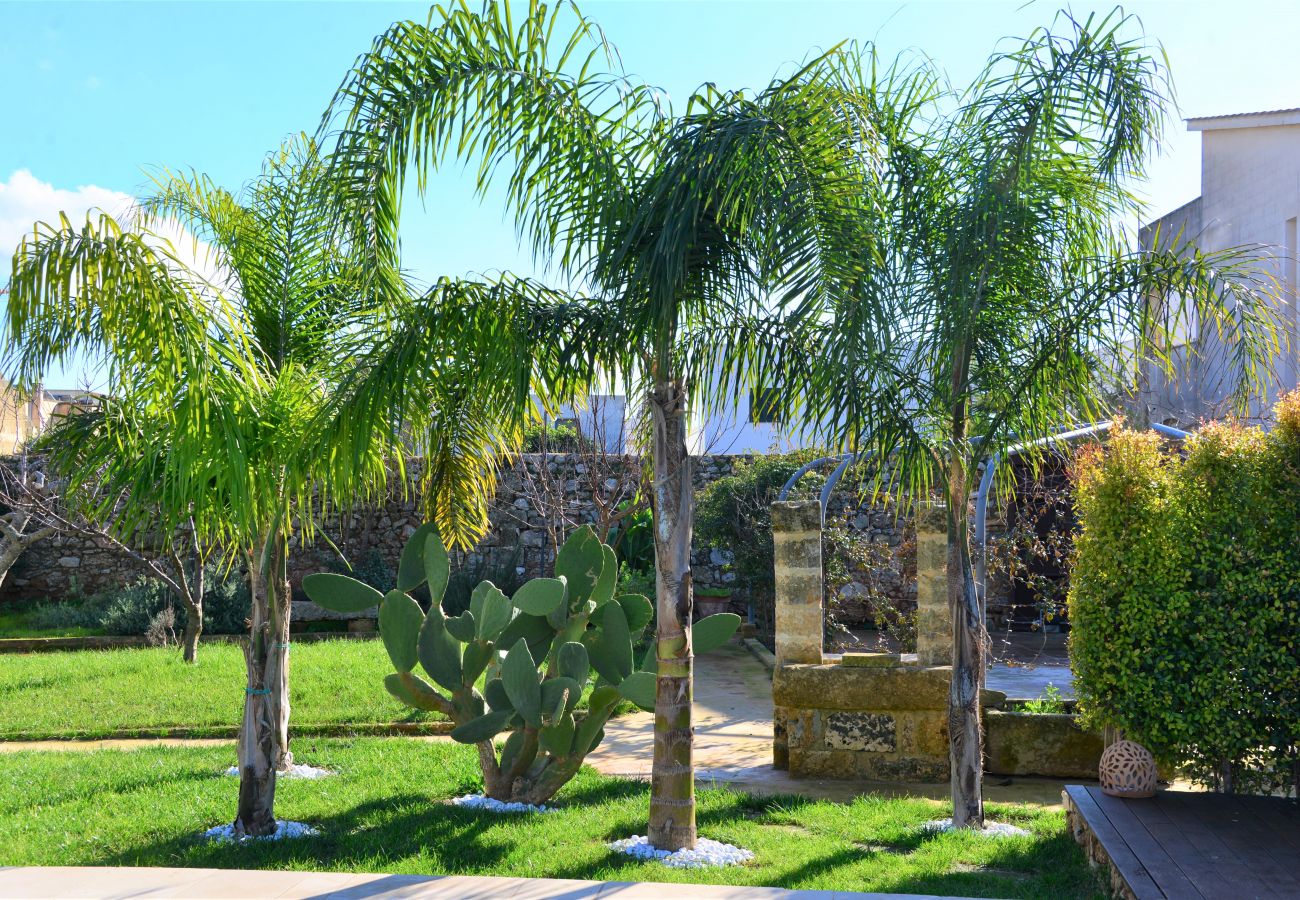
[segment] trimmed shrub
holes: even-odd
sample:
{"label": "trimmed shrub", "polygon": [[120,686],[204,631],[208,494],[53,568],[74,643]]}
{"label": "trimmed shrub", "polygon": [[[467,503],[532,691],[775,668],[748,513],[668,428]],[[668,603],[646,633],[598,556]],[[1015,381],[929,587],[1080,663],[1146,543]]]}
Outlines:
{"label": "trimmed shrub", "polygon": [[[188,612],[163,583],[155,579],[143,577],[120,588],[105,590],[81,600],[42,604],[35,609],[33,618],[38,627],[49,629],[81,627],[101,630],[108,635],[134,636],[146,635],[157,616],[168,608],[173,608],[175,628],[183,629]],[[210,565],[205,573],[204,610],[204,634],[239,634],[245,631],[250,607],[247,583],[239,569],[229,571]]]}
{"label": "trimmed shrub", "polygon": [[1278,406],[1279,427],[1270,432],[1231,424],[1209,425],[1190,441],[1183,456],[1167,452],[1155,434],[1119,430],[1104,451],[1094,447],[1078,454],[1073,473],[1080,526],[1070,593],[1071,649],[1080,709],[1088,724],[1114,726],[1149,748],[1162,762],[1182,767],[1191,777],[1225,790],[1270,791],[1294,786],[1300,725],[1300,399],[1293,393]]}

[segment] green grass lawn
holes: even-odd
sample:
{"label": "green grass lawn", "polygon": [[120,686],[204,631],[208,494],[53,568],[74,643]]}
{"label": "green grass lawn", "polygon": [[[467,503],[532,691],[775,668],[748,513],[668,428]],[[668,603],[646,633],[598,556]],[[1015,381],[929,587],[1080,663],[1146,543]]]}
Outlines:
{"label": "green grass lawn", "polygon": [[[0,740],[154,735],[184,728],[194,736],[231,736],[241,717],[245,674],[241,647],[229,644],[203,644],[196,665],[185,665],[177,648],[91,650],[29,654],[0,654]],[[290,675],[291,727],[299,730],[345,725],[435,721],[439,715],[411,710],[388,695],[381,679],[393,669],[380,642],[339,640],[292,645]]]}
{"label": "green grass lawn", "polygon": [[611,854],[604,842],[645,832],[649,788],[643,783],[604,777],[586,769],[556,797],[561,811],[543,815],[505,816],[454,808],[439,801],[478,789],[478,772],[472,748],[398,738],[305,739],[293,742],[297,760],[334,769],[337,775],[318,781],[281,781],[277,791],[277,814],[318,826],[320,835],[291,841],[220,845],[196,838],[200,831],[233,818],[237,780],[219,774],[234,761],[233,748],[155,748],[131,752],[28,752],[4,756],[0,771],[0,865],[136,865],[486,875],[733,884],[974,896],[1063,898],[1103,896],[1058,810],[990,804],[991,817],[1031,829],[1031,837],[994,839],[962,834],[922,835],[916,826],[945,813],[942,804],[927,800],[863,798],[848,804],[790,798],[759,798],[721,789],[701,790],[698,821],[701,835],[745,846],[757,854],[753,864],[725,869],[680,871]]}

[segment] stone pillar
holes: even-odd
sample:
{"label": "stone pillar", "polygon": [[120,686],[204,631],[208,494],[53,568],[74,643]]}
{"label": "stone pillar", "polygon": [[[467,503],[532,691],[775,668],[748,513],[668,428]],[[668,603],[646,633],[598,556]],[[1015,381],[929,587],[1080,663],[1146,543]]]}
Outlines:
{"label": "stone pillar", "polygon": [[[820,502],[815,501],[775,502],[771,507],[772,529],[774,545],[775,607],[775,651],[777,672],[786,664],[808,663],[818,665],[822,663],[823,636],[822,525]],[[798,713],[792,720],[787,710],[778,705],[774,709],[773,766],[782,771],[789,768],[790,731],[800,728]]]}
{"label": "stone pillar", "polygon": [[823,640],[822,526],[820,503],[816,501],[774,502],[771,508],[775,571],[775,653],[777,666],[795,663],[821,664],[822,660]]}
{"label": "stone pillar", "polygon": [[921,502],[916,505],[917,609],[917,650],[918,664],[925,666],[952,665],[952,617],[948,602],[946,569],[947,553],[947,506],[941,503]]}

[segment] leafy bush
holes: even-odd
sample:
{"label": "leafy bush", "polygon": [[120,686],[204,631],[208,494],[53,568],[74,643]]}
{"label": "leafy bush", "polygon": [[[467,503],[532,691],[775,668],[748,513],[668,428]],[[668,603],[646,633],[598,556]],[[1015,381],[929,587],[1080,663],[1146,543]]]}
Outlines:
{"label": "leafy bush", "polygon": [[331,569],[341,574],[346,574],[381,592],[385,592],[391,589],[395,583],[395,572],[378,549],[370,548],[351,568],[345,561],[337,557],[333,557]]}
{"label": "leafy bush", "polygon": [[581,449],[584,439],[575,426],[566,422],[554,424],[550,423],[533,422],[525,426],[522,451],[526,453],[562,453],[573,452]]}
{"label": "leafy bush", "polygon": [[91,602],[100,601],[99,626],[109,635],[145,635],[155,617],[163,610],[173,604],[171,593],[162,583],[154,579],[142,578],[119,589],[105,591],[91,598]]}
{"label": "leafy bush", "polygon": [[[83,599],[41,604],[33,612],[33,624],[42,629],[88,628],[101,630],[110,635],[134,636],[147,635],[154,619],[167,608],[174,608],[174,625],[183,630],[188,611],[161,581],[145,577],[118,588],[105,590]],[[214,634],[236,634],[244,632],[249,611],[249,594],[247,584],[238,570],[224,570],[210,565],[205,573],[204,610],[204,632]]]}
{"label": "leafy bush", "polygon": [[[653,572],[655,562],[654,557],[653,518],[651,509],[646,507],[628,516],[610,531],[609,542],[622,561],[623,566],[642,572]],[[633,502],[629,500],[620,505],[620,509]]]}
{"label": "leafy bush", "polygon": [[1021,711],[1031,714],[1062,714],[1068,712],[1068,706],[1058,687],[1053,684],[1048,684],[1043,694],[1022,704]]}
{"label": "leafy bush", "polygon": [[1300,740],[1300,554],[1296,550],[1296,523],[1300,521],[1300,394],[1290,394],[1277,406],[1278,428],[1271,432],[1231,425],[1209,425],[1188,443],[1185,458],[1166,452],[1154,435],[1121,430],[1113,435],[1108,448],[1082,452],[1075,463],[1076,508],[1081,526],[1070,595],[1071,650],[1081,711],[1090,725],[1112,725],[1150,748],[1157,758],[1223,790],[1273,790],[1289,782],[1294,789],[1296,747]]}

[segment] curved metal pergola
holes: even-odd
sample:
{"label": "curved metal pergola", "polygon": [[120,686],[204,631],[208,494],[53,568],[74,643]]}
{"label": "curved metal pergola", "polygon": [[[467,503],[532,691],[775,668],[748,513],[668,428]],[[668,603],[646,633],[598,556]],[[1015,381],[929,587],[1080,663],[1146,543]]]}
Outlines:
{"label": "curved metal pergola", "polygon": [[[986,617],[987,539],[987,520],[988,500],[998,468],[1002,463],[1029,450],[1053,444],[1067,444],[1106,433],[1114,426],[1111,420],[1088,426],[1064,426],[1061,432],[1036,440],[1014,445],[1003,452],[994,454],[980,463],[981,477],[976,496],[975,527],[975,542],[979,551],[976,555],[976,586],[981,616]],[[800,479],[809,472],[831,462],[839,462],[822,488],[819,499],[823,525],[830,497],[836,485],[851,464],[860,459],[870,459],[874,454],[874,450],[860,453],[847,453],[821,457],[802,466],[791,475],[778,494],[778,500],[787,500],[790,492]],[[1151,428],[1164,436],[1181,442],[1190,437],[1191,433],[1161,424],[1151,424]]]}

